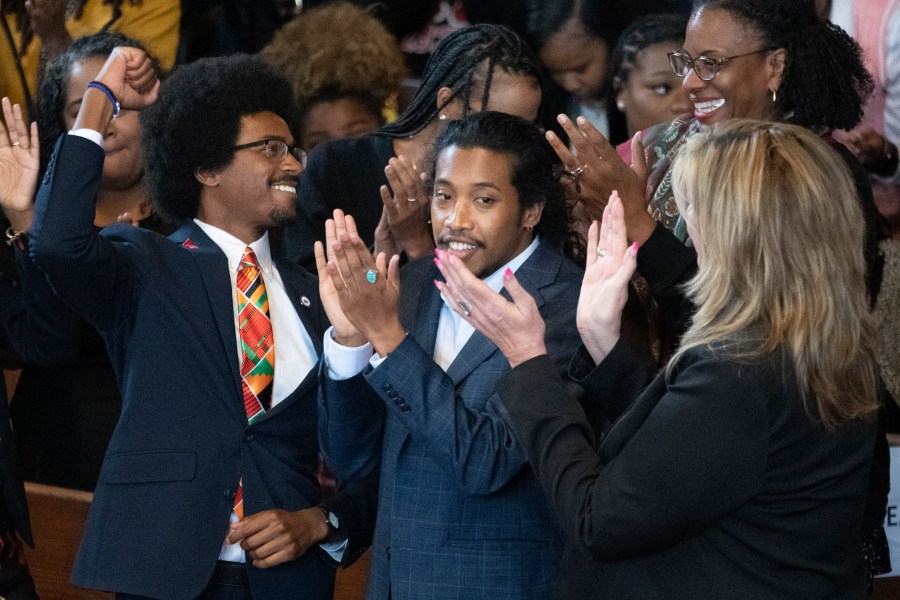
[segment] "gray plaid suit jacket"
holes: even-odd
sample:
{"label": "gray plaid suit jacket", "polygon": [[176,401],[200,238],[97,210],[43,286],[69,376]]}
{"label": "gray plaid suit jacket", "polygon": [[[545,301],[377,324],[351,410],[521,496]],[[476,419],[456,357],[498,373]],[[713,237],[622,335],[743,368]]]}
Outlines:
{"label": "gray plaid suit jacket", "polygon": [[[508,360],[477,330],[445,373],[432,359],[442,299],[432,281],[441,276],[430,258],[409,263],[401,271],[400,317],[409,335],[378,367],[346,381],[333,381],[321,370],[319,430],[322,448],[338,479],[355,479],[381,469],[379,503],[367,598],[400,600],[425,599],[542,599],[551,597],[562,547],[557,524],[520,447],[502,416],[494,385],[509,368]],[[517,272],[517,278],[533,296],[546,323],[546,347],[562,373],[580,342],[574,318],[583,271],[547,244],[541,244]]]}

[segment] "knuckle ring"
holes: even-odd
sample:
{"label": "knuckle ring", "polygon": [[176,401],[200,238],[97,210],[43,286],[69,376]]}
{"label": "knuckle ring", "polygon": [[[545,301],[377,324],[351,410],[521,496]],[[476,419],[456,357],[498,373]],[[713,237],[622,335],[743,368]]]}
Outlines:
{"label": "knuckle ring", "polygon": [[365,271],[366,281],[371,284],[375,284],[377,280],[377,271],[374,269],[368,269]]}
{"label": "knuckle ring", "polygon": [[409,197],[411,198],[407,198],[408,202],[417,202],[417,198],[413,197]]}
{"label": "knuckle ring", "polygon": [[20,142],[17,141],[12,143],[12,146],[20,146]]}
{"label": "knuckle ring", "polygon": [[458,299],[457,304],[462,312],[466,317],[470,316],[472,307],[467,301],[463,299]]}
{"label": "knuckle ring", "polygon": [[605,257],[606,253],[606,249],[598,246],[597,251],[597,255],[600,259],[601,258]]}
{"label": "knuckle ring", "polygon": [[588,165],[584,164],[571,171],[572,176],[576,178],[577,178],[586,170],[587,166]]}

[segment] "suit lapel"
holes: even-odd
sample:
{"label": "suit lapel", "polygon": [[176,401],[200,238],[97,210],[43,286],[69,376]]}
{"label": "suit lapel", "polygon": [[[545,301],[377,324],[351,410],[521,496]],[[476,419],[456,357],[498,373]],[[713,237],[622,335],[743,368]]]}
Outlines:
{"label": "suit lapel", "polygon": [[[401,283],[401,290],[408,289],[413,290],[412,294],[400,305],[400,316],[401,322],[413,336],[422,348],[431,350],[433,355],[442,302],[439,291],[431,282],[441,275],[433,263],[423,271],[417,271],[416,275]],[[403,292],[400,299],[403,300]]]}
{"label": "suit lapel", "polygon": [[[206,291],[212,314],[218,330],[223,352],[227,358],[229,379],[234,382],[236,398],[242,398],[238,355],[232,292],[227,259],[222,250],[191,220],[170,236],[171,240],[181,245],[195,261]],[[228,407],[237,417],[246,423],[246,414],[242,403],[236,403],[227,399],[223,399]]]}

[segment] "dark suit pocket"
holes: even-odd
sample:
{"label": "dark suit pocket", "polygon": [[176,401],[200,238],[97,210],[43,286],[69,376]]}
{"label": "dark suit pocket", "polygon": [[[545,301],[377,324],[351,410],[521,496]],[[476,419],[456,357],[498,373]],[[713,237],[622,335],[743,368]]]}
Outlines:
{"label": "dark suit pocket", "polygon": [[108,484],[118,484],[189,481],[194,478],[196,470],[196,454],[192,452],[145,452],[141,453],[115,454],[107,456],[104,461],[100,476],[100,482]]}

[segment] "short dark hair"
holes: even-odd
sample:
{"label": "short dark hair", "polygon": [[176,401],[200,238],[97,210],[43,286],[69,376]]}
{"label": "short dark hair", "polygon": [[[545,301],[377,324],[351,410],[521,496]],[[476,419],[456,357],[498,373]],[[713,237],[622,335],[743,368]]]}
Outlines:
{"label": "short dark hair", "polygon": [[63,52],[50,62],[40,79],[35,116],[39,129],[41,160],[41,172],[45,169],[57,139],[67,130],[64,119],[65,101],[71,72],[74,65],[84,60],[96,58],[106,59],[116,47],[123,46],[135,47],[147,52],[158,77],[162,78],[164,73],[158,59],[150,53],[140,41],[117,32],[102,32],[77,39]]}
{"label": "short dark hair", "polygon": [[219,170],[232,161],[242,116],[263,112],[272,112],[284,119],[292,131],[296,131],[296,112],[290,83],[257,56],[239,54],[223,57],[206,58],[177,68],[161,86],[158,100],[141,112],[142,137],[147,187],[157,212],[167,221],[178,222],[194,217],[198,209],[201,187],[194,174],[199,170]]}
{"label": "short dark hair", "polygon": [[454,92],[448,103],[455,98],[460,98],[465,115],[470,111],[472,93],[481,93],[481,105],[483,111],[488,103],[493,75],[498,70],[514,75],[532,77],[538,85],[541,81],[541,70],[537,59],[533,52],[519,36],[505,26],[486,24],[477,24],[458,30],[444,39],[434,51],[426,64],[419,87],[409,105],[396,121],[384,127],[379,131],[393,137],[401,137],[418,133],[434,120],[443,107],[436,104],[436,96],[441,87],[448,87]]}
{"label": "short dark hair", "polygon": [[728,11],[736,19],[753,28],[760,35],[764,48],[785,48],[786,54],[784,73],[775,104],[775,113],[778,120],[797,124],[814,130],[833,129],[852,129],[861,119],[867,97],[874,85],[872,78],[865,68],[860,47],[844,30],[822,19],[817,15],[814,0],[694,0],[693,14],[702,8]]}
{"label": "short dark hair", "polygon": [[620,33],[631,19],[631,12],[618,0],[529,0],[527,26],[529,40],[538,51],[546,44],[550,37],[562,30],[569,21],[574,20],[581,24],[585,32],[591,36],[604,40],[610,49],[615,45]]}
{"label": "short dark hair", "polygon": [[610,57],[604,89],[600,97],[605,97],[610,131],[610,141],[614,144],[628,139],[627,125],[624,114],[617,108],[615,98],[617,91],[627,83],[639,54],[650,46],[666,42],[676,42],[682,45],[688,16],[680,13],[658,13],[645,16],[632,23],[622,32]]}
{"label": "short dark hair", "polygon": [[484,111],[450,122],[440,134],[436,142],[431,166],[429,188],[433,190],[433,182],[438,158],[442,151],[452,146],[460,148],[481,148],[511,157],[511,182],[517,191],[522,210],[538,204],[544,205],[540,221],[534,232],[572,258],[578,254],[570,235],[570,219],[565,190],[560,180],[563,168],[552,149],[537,126],[517,116],[493,111]]}

